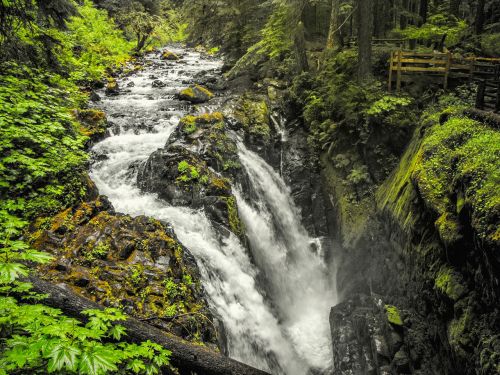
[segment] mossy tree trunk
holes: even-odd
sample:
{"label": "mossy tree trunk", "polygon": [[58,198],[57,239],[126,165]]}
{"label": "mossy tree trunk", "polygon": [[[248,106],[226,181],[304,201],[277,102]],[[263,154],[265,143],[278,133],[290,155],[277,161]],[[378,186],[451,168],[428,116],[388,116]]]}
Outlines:
{"label": "mossy tree trunk", "polygon": [[329,31],[327,40],[326,49],[337,51],[342,47],[341,27],[340,14],[340,0],[331,0],[332,7],[330,19]]}
{"label": "mossy tree trunk", "polygon": [[485,19],[485,0],[478,0],[476,9],[475,26],[475,30],[476,34],[480,34],[483,32]]}
{"label": "mossy tree trunk", "polygon": [[358,26],[358,79],[361,81],[371,77],[372,44],[373,26],[373,9],[371,0],[358,0],[357,20]]}

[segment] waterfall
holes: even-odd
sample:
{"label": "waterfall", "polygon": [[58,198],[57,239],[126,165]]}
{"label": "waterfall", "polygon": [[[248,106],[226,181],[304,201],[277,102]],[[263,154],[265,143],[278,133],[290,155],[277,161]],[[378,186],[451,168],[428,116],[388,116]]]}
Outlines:
{"label": "waterfall", "polygon": [[[91,175],[101,194],[107,195],[117,211],[135,216],[146,215],[171,223],[179,239],[196,258],[211,309],[222,321],[226,331],[229,355],[233,358],[276,374],[304,375],[311,369],[326,369],[331,363],[331,345],[329,337],[328,314],[335,297],[333,285],[321,253],[320,240],[310,238],[300,221],[300,213],[294,205],[288,188],[278,174],[257,155],[239,144],[239,153],[242,164],[251,181],[253,201],[248,201],[244,192],[235,187],[240,215],[246,227],[252,255],[236,236],[220,237],[202,210],[171,206],[154,195],[142,193],[137,186],[137,166],[146,160],[152,152],[164,146],[182,116],[187,113],[186,108],[172,97],[172,93],[180,89],[185,81],[204,69],[220,68],[220,61],[209,60],[194,52],[187,51],[182,65],[171,65],[149,56],[150,64],[146,69],[119,82],[122,87],[129,87],[117,97],[105,97],[99,105],[108,113],[108,118],[114,125],[112,135],[94,146],[92,152],[99,156],[92,168]],[[152,77],[166,80],[167,87],[160,89],[151,87]],[[184,50],[173,50],[180,53]]]}

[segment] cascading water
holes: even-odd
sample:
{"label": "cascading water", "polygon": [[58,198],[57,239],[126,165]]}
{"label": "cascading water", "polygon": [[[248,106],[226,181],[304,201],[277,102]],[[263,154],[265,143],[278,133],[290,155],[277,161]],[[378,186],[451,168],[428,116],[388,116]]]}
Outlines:
{"label": "cascading water", "polygon": [[[328,313],[335,300],[332,277],[323,261],[319,240],[310,238],[300,222],[300,214],[292,202],[288,188],[278,174],[257,155],[239,144],[239,156],[251,183],[252,195],[235,189],[240,215],[245,224],[252,252],[252,258],[236,236],[221,237],[202,211],[172,206],[152,195],[142,193],[137,186],[137,166],[148,158],[151,153],[165,145],[181,117],[189,110],[172,96],[201,70],[216,69],[221,65],[219,61],[209,60],[192,51],[173,50],[184,54],[184,64],[167,64],[149,55],[150,66],[139,73],[120,81],[121,86],[128,86],[128,90],[115,97],[105,97],[100,104],[114,125],[111,136],[94,146],[93,152],[100,156],[93,166],[91,175],[101,193],[108,196],[117,211],[133,215],[145,215],[171,222],[179,239],[191,252],[197,260],[211,308],[224,324],[230,356],[256,367],[276,373],[304,375],[311,369],[326,370],[331,364],[331,345],[329,336]],[[163,79],[168,86],[162,88],[152,88],[153,79]],[[245,198],[249,195],[256,197],[251,202]]]}

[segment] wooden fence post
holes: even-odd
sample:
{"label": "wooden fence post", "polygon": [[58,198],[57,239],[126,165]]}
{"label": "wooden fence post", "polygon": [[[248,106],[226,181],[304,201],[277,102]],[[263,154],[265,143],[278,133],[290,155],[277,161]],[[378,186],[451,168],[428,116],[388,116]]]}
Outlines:
{"label": "wooden fence post", "polygon": [[447,58],[445,70],[444,85],[444,89],[447,90],[448,86],[448,81],[449,73],[451,65],[451,53],[447,51],[446,60]]}
{"label": "wooden fence post", "polygon": [[479,82],[477,94],[476,99],[476,108],[481,109],[485,108],[484,107],[484,97],[486,85],[486,82],[483,80]]}
{"label": "wooden fence post", "polygon": [[500,111],[500,81],[497,82],[497,86],[496,99],[495,108],[494,112],[497,113],[499,113]]}
{"label": "wooden fence post", "polygon": [[388,88],[388,92],[391,93],[392,89],[392,77],[393,65],[394,55],[394,51],[391,51],[390,63],[389,67],[389,71]]}
{"label": "wooden fence post", "polygon": [[399,95],[401,88],[401,82],[402,70],[401,72],[402,64],[402,52],[400,49],[398,52],[398,56],[397,75],[397,91]]}

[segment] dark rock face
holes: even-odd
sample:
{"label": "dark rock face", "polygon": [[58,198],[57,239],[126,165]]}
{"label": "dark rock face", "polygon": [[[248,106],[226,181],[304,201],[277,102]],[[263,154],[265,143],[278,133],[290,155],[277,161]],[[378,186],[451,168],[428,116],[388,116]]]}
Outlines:
{"label": "dark rock face", "polygon": [[242,237],[243,231],[237,212],[236,200],[232,193],[230,180],[215,172],[211,169],[229,174],[237,171],[240,167],[237,162],[236,149],[235,143],[226,136],[224,122],[221,114],[214,113],[197,117],[187,116],[181,120],[178,128],[173,134],[166,147],[153,153],[139,171],[137,179],[139,187],[145,191],[155,193],[162,199],[174,205],[195,208],[204,208],[210,219],[220,227]]}
{"label": "dark rock face", "polygon": [[217,341],[213,326],[205,319],[198,318],[198,313],[211,316],[203,296],[199,273],[194,258],[178,241],[171,227],[157,220],[144,217],[133,218],[127,215],[116,214],[108,200],[102,196],[98,196],[95,200],[81,204],[80,206],[68,209],[51,218],[38,219],[30,229],[30,240],[33,247],[52,253],[55,257],[54,263],[41,267],[39,275],[55,284],[65,284],[79,294],[102,305],[121,308],[127,313],[141,319],[146,319],[163,330],[193,341],[201,340],[214,346]]}
{"label": "dark rock face", "polygon": [[[359,209],[352,209],[340,178],[336,178],[330,161],[323,158],[328,189],[335,203],[334,208],[339,241],[344,246],[336,260],[338,267],[337,281],[342,299],[347,300],[354,308],[346,309],[342,303],[337,307],[344,315],[331,320],[335,343],[336,329],[345,325],[342,319],[350,321],[365,304],[359,294],[377,293],[396,307],[404,318],[402,329],[385,336],[391,350],[390,367],[380,367],[379,371],[400,374],[439,374],[466,375],[478,373],[492,375],[498,373],[500,339],[498,335],[499,320],[498,307],[498,267],[486,242],[477,241],[473,233],[470,213],[461,215],[460,241],[444,241],[435,224],[438,217],[426,204],[416,181],[411,178],[413,159],[419,156],[420,142],[423,132],[416,132],[398,168],[379,189],[376,196],[358,202]],[[350,345],[364,345],[365,337],[353,335],[347,340]],[[370,332],[370,341],[378,335]],[[347,366],[357,367],[356,360]]]}
{"label": "dark rock face", "polygon": [[301,210],[303,222],[306,227],[311,234],[318,237],[329,236],[328,220],[326,218],[329,203],[322,192],[321,177],[319,171],[316,165],[317,160],[307,144],[307,133],[298,121],[291,121],[286,124],[287,135],[282,145],[281,166],[283,177],[292,190],[292,196],[296,204]]}

